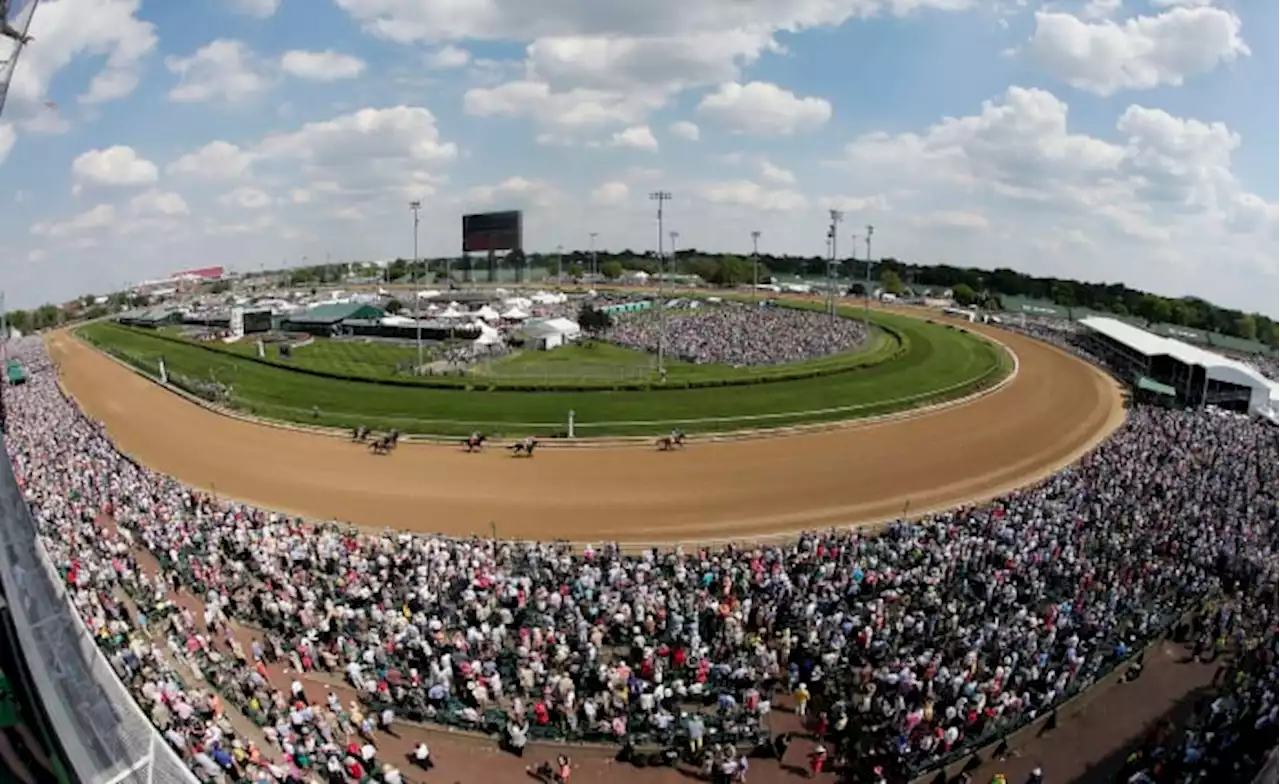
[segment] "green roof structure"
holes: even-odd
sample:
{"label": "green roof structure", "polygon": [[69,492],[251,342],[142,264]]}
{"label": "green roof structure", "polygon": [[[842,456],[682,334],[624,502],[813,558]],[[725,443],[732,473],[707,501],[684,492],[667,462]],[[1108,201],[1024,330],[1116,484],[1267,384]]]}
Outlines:
{"label": "green roof structure", "polygon": [[286,318],[288,322],[303,324],[335,324],[350,319],[362,319],[369,320],[381,318],[387,314],[382,308],[363,303],[333,303],[316,306],[304,312],[292,314]]}

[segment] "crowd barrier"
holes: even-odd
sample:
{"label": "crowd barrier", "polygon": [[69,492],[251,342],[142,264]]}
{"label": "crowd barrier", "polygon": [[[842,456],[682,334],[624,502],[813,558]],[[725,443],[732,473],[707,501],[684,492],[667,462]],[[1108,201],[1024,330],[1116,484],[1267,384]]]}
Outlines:
{"label": "crowd barrier", "polygon": [[73,605],[59,573],[39,539],[36,525],[7,458],[0,467],[0,577],[14,622],[21,652],[32,676],[33,685],[77,779],[86,784],[116,784],[136,781],[151,784],[197,784],[198,780],[157,731],[115,673]]}

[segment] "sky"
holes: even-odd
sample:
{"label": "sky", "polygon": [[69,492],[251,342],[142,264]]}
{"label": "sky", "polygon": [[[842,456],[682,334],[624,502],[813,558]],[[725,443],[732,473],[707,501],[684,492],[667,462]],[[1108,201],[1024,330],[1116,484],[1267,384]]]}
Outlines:
{"label": "sky", "polygon": [[670,191],[663,224],[681,248],[746,253],[757,230],[762,253],[822,255],[831,209],[841,210],[836,252],[866,257],[866,225],[874,225],[871,256],[1115,282],[1172,296],[1190,295],[1275,317],[1279,312],[1277,3],[1258,0],[583,0],[45,0],[39,3],[0,118],[0,284],[14,308],[106,291],[180,270],[218,264],[240,271],[310,263],[413,256],[414,229],[408,201],[421,200],[420,255],[458,255],[462,213],[521,208],[529,251],[597,247],[652,250],[659,235],[651,191]]}

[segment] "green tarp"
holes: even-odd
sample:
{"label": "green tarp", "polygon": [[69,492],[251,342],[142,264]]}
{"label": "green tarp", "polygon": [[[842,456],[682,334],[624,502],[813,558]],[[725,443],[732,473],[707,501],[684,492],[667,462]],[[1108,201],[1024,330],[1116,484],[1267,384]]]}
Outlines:
{"label": "green tarp", "polygon": [[25,382],[26,378],[25,371],[21,365],[15,360],[11,360],[7,363],[6,370],[6,376],[10,384],[20,384]]}
{"label": "green tarp", "polygon": [[1146,376],[1142,376],[1137,379],[1137,384],[1138,389],[1169,397],[1176,397],[1177,393],[1173,387],[1156,381]]}

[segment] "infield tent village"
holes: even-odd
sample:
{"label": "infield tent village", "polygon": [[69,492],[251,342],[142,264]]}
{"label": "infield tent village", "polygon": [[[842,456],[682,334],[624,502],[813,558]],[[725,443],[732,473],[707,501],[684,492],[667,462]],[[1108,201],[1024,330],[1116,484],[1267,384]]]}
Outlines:
{"label": "infield tent village", "polygon": [[1210,405],[1264,417],[1276,423],[1280,409],[1280,386],[1264,377],[1256,370],[1243,363],[1176,339],[1152,333],[1119,320],[1105,317],[1088,317],[1078,321],[1085,331],[1084,336],[1092,349],[1110,362],[1133,382],[1139,390],[1188,406]]}

